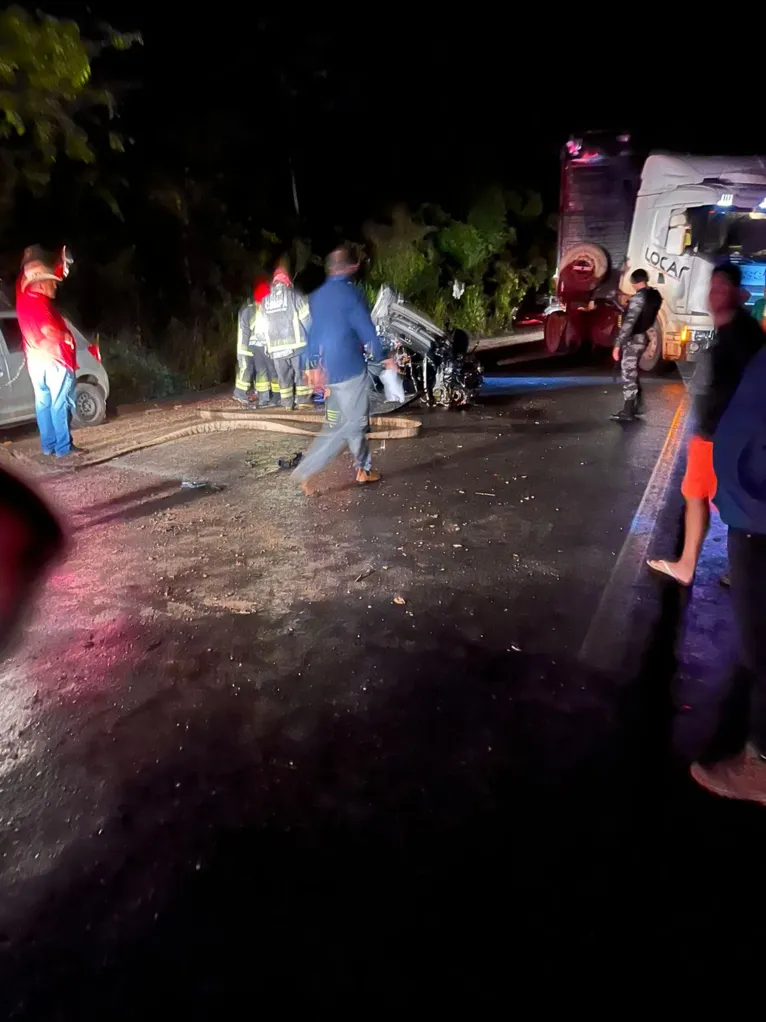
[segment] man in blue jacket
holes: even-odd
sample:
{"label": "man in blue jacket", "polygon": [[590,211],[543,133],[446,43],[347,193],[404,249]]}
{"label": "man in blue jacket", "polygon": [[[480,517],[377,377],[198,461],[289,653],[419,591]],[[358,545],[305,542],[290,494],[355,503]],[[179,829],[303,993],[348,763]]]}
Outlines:
{"label": "man in blue jacket", "polygon": [[699,784],[719,795],[766,803],[766,349],[762,349],[750,362],[716,429],[713,446],[714,467],[717,480],[715,503],[727,528],[732,606],[737,632],[739,660],[729,693],[722,704],[714,745],[705,761],[692,765],[692,775]]}
{"label": "man in blue jacket", "polygon": [[307,495],[315,491],[311,481],[347,444],[353,456],[357,484],[364,485],[377,482],[381,474],[372,470],[370,449],[367,437],[370,406],[370,384],[364,350],[367,345],[374,360],[382,359],[381,345],[364,299],[351,280],[359,265],[346,248],[337,248],[326,259],[327,280],[310,296],[309,356],[312,361],[319,357],[329,391],[327,402],[327,423],[293,474]]}

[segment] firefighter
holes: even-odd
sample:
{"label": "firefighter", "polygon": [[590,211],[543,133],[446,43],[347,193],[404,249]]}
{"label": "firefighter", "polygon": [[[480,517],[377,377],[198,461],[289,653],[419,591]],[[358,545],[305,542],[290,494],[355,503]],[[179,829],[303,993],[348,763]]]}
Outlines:
{"label": "firefighter", "polygon": [[[258,398],[258,407],[279,406],[280,402],[280,395],[277,371],[273,360],[267,352],[264,339],[258,337],[254,329],[255,323],[253,318],[253,328],[250,335],[249,350],[253,364],[256,391]],[[255,310],[270,293],[270,287],[268,281],[262,277],[256,284],[254,291]]]}
{"label": "firefighter", "polygon": [[306,297],[294,288],[289,275],[284,267],[280,265],[274,273],[269,295],[264,298],[257,310],[255,320],[255,342],[264,344],[266,353],[273,359],[278,377],[281,403],[284,408],[294,408],[295,404],[308,406],[312,399],[312,388],[306,377],[307,361],[307,334],[309,319],[309,306]]}
{"label": "firefighter", "polygon": [[252,298],[248,298],[239,309],[237,320],[237,369],[233,399],[249,407],[250,399],[250,392],[255,380],[255,370],[253,350],[250,346],[254,322],[258,284],[256,283]]}
{"label": "firefighter", "polygon": [[639,268],[629,276],[636,293],[630,298],[613,346],[613,357],[615,361],[620,361],[624,407],[610,417],[615,421],[630,422],[643,411],[642,395],[638,375],[638,364],[649,343],[647,331],[654,325],[662,303],[662,297],[656,289],[648,286],[648,271]]}

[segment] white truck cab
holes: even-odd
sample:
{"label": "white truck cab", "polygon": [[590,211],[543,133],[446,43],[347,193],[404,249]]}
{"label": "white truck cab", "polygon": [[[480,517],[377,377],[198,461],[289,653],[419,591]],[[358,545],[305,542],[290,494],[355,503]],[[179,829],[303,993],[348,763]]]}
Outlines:
{"label": "white truck cab", "polygon": [[626,261],[620,280],[620,291],[631,294],[630,272],[640,267],[648,271],[651,284],[663,294],[663,304],[657,324],[657,341],[663,359],[694,359],[712,337],[713,325],[706,305],[710,278],[714,265],[728,259],[740,265],[750,304],[763,295],[766,269],[766,159],[759,157],[701,157],[652,153],[644,164],[631,228]]}
{"label": "white truck cab", "polygon": [[582,343],[610,347],[624,305],[632,291],[630,272],[643,267],[663,297],[663,305],[640,365],[643,370],[652,370],[663,360],[695,359],[714,335],[707,304],[710,276],[715,265],[727,260],[739,264],[750,304],[763,295],[766,266],[766,157],[704,157],[654,152],[647,157],[640,172],[627,135],[614,137],[594,132],[581,139],[570,139],[562,153],[562,163],[556,292],[545,312],[545,345],[551,353],[576,350]]}

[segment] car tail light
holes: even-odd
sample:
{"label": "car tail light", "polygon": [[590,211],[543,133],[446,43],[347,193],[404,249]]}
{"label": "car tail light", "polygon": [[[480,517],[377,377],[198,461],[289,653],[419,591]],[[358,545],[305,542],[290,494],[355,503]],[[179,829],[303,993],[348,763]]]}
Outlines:
{"label": "car tail light", "polygon": [[91,355],[101,364],[102,360],[100,349],[100,346],[98,342],[94,342],[88,346],[88,350]]}

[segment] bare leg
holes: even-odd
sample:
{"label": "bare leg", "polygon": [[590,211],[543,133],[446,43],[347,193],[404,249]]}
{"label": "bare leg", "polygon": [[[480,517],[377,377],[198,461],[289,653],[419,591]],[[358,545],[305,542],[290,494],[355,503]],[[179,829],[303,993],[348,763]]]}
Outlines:
{"label": "bare leg", "polygon": [[671,571],[667,572],[673,575],[681,582],[688,585],[692,582],[703,543],[709,527],[710,517],[710,508],[709,501],[704,498],[686,498],[684,545],[681,558],[676,562],[652,560],[648,561],[649,566],[658,571],[663,571],[663,563]]}

